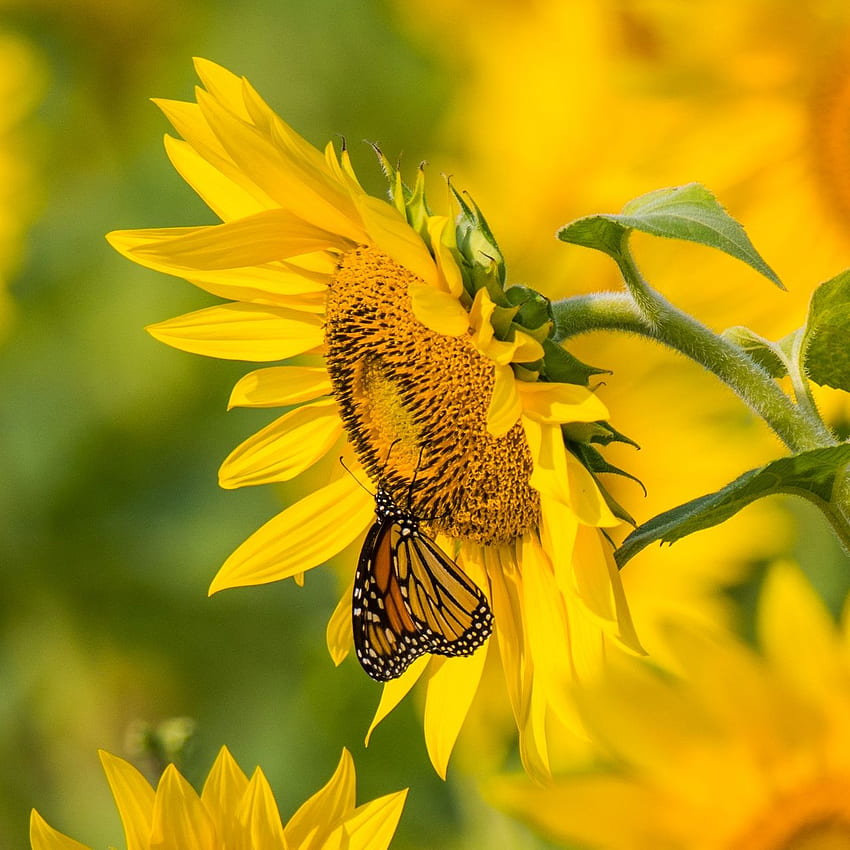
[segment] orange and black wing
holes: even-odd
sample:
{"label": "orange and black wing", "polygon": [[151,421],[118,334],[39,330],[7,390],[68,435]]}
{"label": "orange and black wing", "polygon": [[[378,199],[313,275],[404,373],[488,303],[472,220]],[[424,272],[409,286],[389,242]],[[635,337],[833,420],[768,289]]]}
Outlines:
{"label": "orange and black wing", "polygon": [[354,586],[353,609],[354,642],[358,658],[368,674],[380,682],[400,676],[413,660],[426,652],[450,656],[469,655],[486,640],[492,630],[492,615],[484,594],[430,538],[390,519],[375,522],[369,532],[360,555]]}

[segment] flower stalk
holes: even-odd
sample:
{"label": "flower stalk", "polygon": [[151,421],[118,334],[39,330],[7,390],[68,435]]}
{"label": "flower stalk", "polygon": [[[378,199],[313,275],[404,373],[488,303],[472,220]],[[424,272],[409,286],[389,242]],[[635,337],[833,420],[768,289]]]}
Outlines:
{"label": "flower stalk", "polygon": [[[556,326],[556,338],[560,341],[594,330],[611,330],[638,334],[661,343],[687,356],[721,379],[758,415],[767,423],[793,454],[840,444],[819,415],[802,366],[802,334],[796,335],[789,357],[784,358],[794,393],[794,400],[785,394],[767,370],[749,356],[745,351],[671,304],[644,279],[631,253],[628,243],[628,233],[624,231],[617,247],[608,252],[618,264],[628,291],[623,293],[605,292],[574,297],[551,303]],[[843,548],[850,555],[850,484],[845,474],[838,476],[829,502],[800,492],[822,511]]]}

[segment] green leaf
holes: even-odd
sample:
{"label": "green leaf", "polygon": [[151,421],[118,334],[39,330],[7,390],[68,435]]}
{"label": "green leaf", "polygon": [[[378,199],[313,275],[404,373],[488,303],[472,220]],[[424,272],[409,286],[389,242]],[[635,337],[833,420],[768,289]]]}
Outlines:
{"label": "green leaf", "polygon": [[734,326],[723,331],[721,336],[743,350],[753,360],[760,365],[774,378],[783,378],[788,371],[784,358],[784,352],[781,345],[764,338],[745,326]]}
{"label": "green leaf", "polygon": [[750,470],[717,492],[703,496],[658,515],[640,526],[626,538],[614,555],[620,568],[645,547],[656,541],[671,543],[695,532],[721,523],[757,499],[774,494],[789,494],[801,496],[814,501],[830,502],[837,474],[850,463],[850,444],[814,449],[776,460],[758,469]]}
{"label": "green leaf", "polygon": [[775,273],[756,251],[741,225],[730,216],[706,188],[696,182],[681,186],[657,190],[641,196],[627,203],[620,214],[594,215],[577,219],[560,230],[557,235],[563,241],[604,251],[616,259],[620,253],[622,241],[632,229],[658,236],[689,241],[715,248],[743,261],[765,276],[781,289],[785,288]]}
{"label": "green leaf", "polygon": [[847,342],[850,337],[850,270],[846,270],[818,287],[811,298],[802,349],[804,370],[809,379],[817,383],[850,392],[850,347]]}

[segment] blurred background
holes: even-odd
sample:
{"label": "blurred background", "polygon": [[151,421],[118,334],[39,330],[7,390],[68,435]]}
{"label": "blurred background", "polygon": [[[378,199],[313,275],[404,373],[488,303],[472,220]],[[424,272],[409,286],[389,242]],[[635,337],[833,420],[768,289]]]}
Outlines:
{"label": "blurred background", "polygon": [[[384,191],[367,139],[413,168],[430,160],[433,204],[446,198],[439,175],[447,172],[480,203],[507,257],[510,277],[555,297],[618,286],[611,261],[554,241],[555,229],[580,214],[615,211],[637,193],[693,180],[706,183],[739,221],[790,290],[783,294],[747,267],[697,246],[638,239],[637,254],[652,284],[717,330],[739,323],[774,338],[800,325],[812,286],[850,265],[850,8],[844,2],[780,0],[485,0],[190,0],[181,4],[159,0],[0,0],[0,712],[0,847],[27,847],[28,810],[35,806],[52,825],[94,848],[122,843],[120,827],[95,749],[132,756],[141,726],[187,716],[196,726],[181,767],[197,786],[223,743],[247,771],[261,763],[285,816],[330,777],[344,745],[355,754],[360,800],[412,786],[394,848],[548,847],[480,802],[473,773],[512,759],[511,729],[486,729],[487,705],[473,717],[445,784],[428,765],[416,700],[407,700],[379,727],[368,750],[361,743],[381,690],[349,659],[335,670],[324,646],[325,627],[342,584],[333,570],[314,570],[300,589],[290,582],[205,596],[220,562],[252,531],[310,484],[226,492],[216,486],[216,469],[230,449],[273,417],[268,411],[224,411],[232,383],[251,367],[178,353],[149,339],[143,325],[207,305],[212,299],[187,284],[131,265],[109,249],[102,236],[111,229],[212,223],[213,216],[171,170],[160,144],[168,125],[148,98],[192,99],[192,55],[204,56],[245,75],[280,114],[315,145],[344,135],[366,188]],[[609,454],[646,483],[647,497],[633,484],[611,486],[638,520],[711,490],[783,452],[779,443],[727,390],[690,363],[639,340],[599,335],[579,340],[575,353],[613,372],[602,391],[615,425],[643,446]],[[848,590],[847,566],[819,518],[802,505],[777,498],[749,508],[725,526],[635,558],[624,575],[639,627],[653,650],[653,623],[667,615],[721,619],[744,631],[764,566],[779,555],[797,558],[834,611]],[[818,400],[841,428],[846,420],[842,399],[822,393]],[[340,572],[353,568],[354,550],[339,557]],[[484,762],[472,752],[485,741]]]}

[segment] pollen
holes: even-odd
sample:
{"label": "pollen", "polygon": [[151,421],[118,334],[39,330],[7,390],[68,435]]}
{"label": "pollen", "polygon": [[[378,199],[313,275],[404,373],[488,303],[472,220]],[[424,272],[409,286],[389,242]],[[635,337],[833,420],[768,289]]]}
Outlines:
{"label": "pollen", "polygon": [[494,364],[478,351],[470,336],[446,337],[423,326],[412,313],[407,287],[422,280],[376,248],[360,247],[343,255],[327,293],[325,336],[327,365],[345,429],[361,464],[375,483],[390,493],[397,504],[426,523],[431,531],[482,544],[508,543],[537,526],[540,511],[538,494],[528,483],[532,470],[532,457],[519,422],[506,435],[495,437],[486,430],[486,415],[494,384]]}

